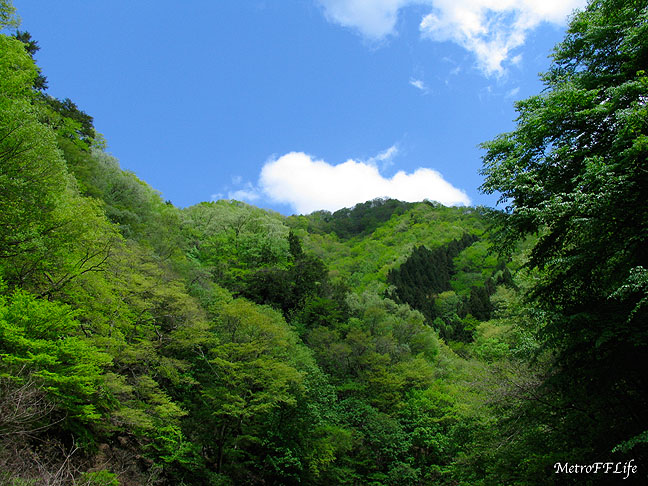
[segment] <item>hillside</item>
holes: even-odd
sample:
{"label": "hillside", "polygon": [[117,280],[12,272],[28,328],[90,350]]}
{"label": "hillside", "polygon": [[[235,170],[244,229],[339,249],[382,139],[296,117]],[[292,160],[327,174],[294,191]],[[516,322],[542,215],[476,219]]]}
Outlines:
{"label": "hillside", "polygon": [[[486,302],[499,291],[492,278],[499,262],[486,254],[485,217],[473,208],[448,208],[428,202],[414,204],[377,200],[329,215],[322,213],[287,217],[232,200],[204,203],[184,209],[175,208],[135,175],[121,170],[118,161],[107,153],[88,116],[69,100],[58,101],[31,85],[40,73],[19,40],[3,36],[2,90],[3,196],[2,201],[1,398],[2,409],[0,461],[3,485],[24,481],[47,484],[109,484],[261,484],[414,483],[452,478],[455,458],[468,444],[458,436],[458,427],[480,428],[465,404],[479,402],[478,392],[460,384],[473,367],[482,368],[469,349],[490,315],[473,316],[474,288],[489,288],[483,296]],[[444,255],[442,259],[427,258],[424,274],[444,274],[443,286],[425,290],[424,300],[412,301],[404,289],[426,284],[414,277],[396,282],[389,279],[423,247]],[[456,356],[438,335],[460,344],[464,358]]]}
{"label": "hillside", "polygon": [[[519,128],[485,144],[484,191],[501,192],[506,210],[377,199],[336,211],[287,216],[234,200],[220,200],[178,209],[134,173],[122,170],[88,115],[69,99],[59,100],[47,94],[45,78],[32,58],[37,48],[28,34],[0,35],[0,486],[37,485],[437,485],[556,484],[574,477],[556,476],[555,463],[605,461],[628,465],[631,459],[645,469],[647,412],[645,379],[647,276],[645,187],[647,78],[634,58],[645,52],[634,10],[600,2],[575,18],[570,36],[557,50],[546,94],[520,103]],[[569,64],[583,44],[600,35],[610,42],[601,52],[616,52],[620,26],[604,32],[611,11],[626,31],[620,62],[607,55],[591,66]],[[0,0],[0,22],[9,23],[10,3]],[[592,87],[602,70],[610,73],[601,92]],[[589,476],[583,484],[608,484],[609,477]],[[547,134],[562,123],[571,128],[552,138]]]}

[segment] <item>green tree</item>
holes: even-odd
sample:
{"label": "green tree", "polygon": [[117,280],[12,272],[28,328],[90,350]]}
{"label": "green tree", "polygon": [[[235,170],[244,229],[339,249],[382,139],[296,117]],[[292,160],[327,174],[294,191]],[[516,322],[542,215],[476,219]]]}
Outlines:
{"label": "green tree", "polygon": [[11,0],[0,0],[0,29],[12,27],[18,27],[19,22],[16,16],[16,10],[13,5]]}
{"label": "green tree", "polygon": [[[501,247],[509,250],[529,233],[540,236],[531,251],[528,265],[539,273],[529,296],[544,313],[540,336],[546,348],[556,351],[556,360],[543,388],[550,398],[538,419],[549,422],[554,433],[544,438],[543,447],[572,450],[571,458],[609,454],[648,429],[648,385],[646,381],[648,334],[646,329],[648,293],[648,172],[645,167],[648,155],[648,63],[648,10],[647,1],[596,0],[573,18],[564,41],[555,48],[551,69],[542,77],[545,87],[543,93],[517,103],[517,129],[485,144],[483,192],[500,194],[500,201],[506,205],[505,211],[496,214],[495,235]],[[636,457],[646,457],[645,441],[634,440]]]}
{"label": "green tree", "polygon": [[[113,361],[109,354],[101,351],[82,337],[80,325],[70,307],[40,299],[23,291],[16,291],[7,297],[0,297],[0,376],[18,382],[34,380],[46,391],[47,399],[54,402],[59,415],[67,428],[80,432],[80,427],[87,427],[101,418],[100,412],[106,412],[109,401],[102,389],[103,379],[101,371]],[[47,427],[51,424],[45,423],[40,426]]]}
{"label": "green tree", "polygon": [[109,253],[113,233],[94,202],[80,198],[76,189],[74,180],[67,171],[66,165],[57,148],[55,133],[41,120],[47,113],[37,102],[32,86],[38,71],[19,40],[0,35],[0,195],[0,271],[10,285],[26,285],[44,295],[56,292],[83,273],[99,270]]}
{"label": "green tree", "polygon": [[33,97],[31,86],[37,75],[36,67],[19,40],[0,35],[0,194],[0,256],[5,257],[33,250],[37,246],[40,235],[53,230],[58,226],[51,216],[67,183],[64,164],[57,152],[53,135],[38,119],[38,113],[31,104]]}
{"label": "green tree", "polygon": [[205,443],[208,460],[219,473],[243,474],[242,465],[255,460],[254,450],[261,442],[267,431],[268,417],[278,408],[295,404],[298,391],[302,389],[303,373],[299,371],[294,360],[298,338],[289,328],[279,313],[269,308],[260,307],[241,299],[223,305],[219,314],[212,339],[206,342],[207,349],[203,361],[196,361],[197,373],[203,386],[200,393],[207,408],[198,412],[203,418],[202,428],[193,432]]}

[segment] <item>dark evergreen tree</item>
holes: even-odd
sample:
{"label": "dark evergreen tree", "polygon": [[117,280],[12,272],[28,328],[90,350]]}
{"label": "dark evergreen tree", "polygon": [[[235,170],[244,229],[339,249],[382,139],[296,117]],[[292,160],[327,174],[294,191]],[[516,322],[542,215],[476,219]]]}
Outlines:
{"label": "dark evergreen tree", "polygon": [[465,234],[460,240],[453,240],[446,245],[430,250],[424,246],[416,247],[406,261],[397,269],[391,269],[387,276],[387,282],[396,288],[387,294],[391,298],[397,302],[409,304],[412,308],[421,311],[431,324],[437,316],[434,301],[435,295],[450,289],[450,281],[454,271],[453,259],[464,249],[476,241],[477,236]]}
{"label": "dark evergreen tree", "polygon": [[[25,49],[32,59],[40,49],[37,41],[33,40],[29,32],[22,32],[18,29],[14,37],[25,45]],[[41,69],[37,67],[37,75],[33,82],[33,88],[39,91],[45,91],[48,87],[46,77],[42,74]]]}

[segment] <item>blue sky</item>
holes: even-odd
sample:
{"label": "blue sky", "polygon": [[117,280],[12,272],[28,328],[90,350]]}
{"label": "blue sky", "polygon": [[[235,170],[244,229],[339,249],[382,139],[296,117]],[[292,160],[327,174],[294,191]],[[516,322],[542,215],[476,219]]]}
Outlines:
{"label": "blue sky", "polygon": [[220,0],[154,1],[13,0],[22,21],[21,30],[29,31],[42,47],[36,58],[49,82],[49,93],[60,98],[68,97],[95,119],[95,125],[124,169],[131,170],[180,207],[220,198],[234,198],[287,214],[337,209],[383,195],[408,200],[432,199],[447,204],[495,205],[496,198],[478,193],[482,152],[477,145],[514,128],[514,102],[541,91],[537,74],[548,67],[551,48],[563,38],[567,14],[584,3],[580,0]]}

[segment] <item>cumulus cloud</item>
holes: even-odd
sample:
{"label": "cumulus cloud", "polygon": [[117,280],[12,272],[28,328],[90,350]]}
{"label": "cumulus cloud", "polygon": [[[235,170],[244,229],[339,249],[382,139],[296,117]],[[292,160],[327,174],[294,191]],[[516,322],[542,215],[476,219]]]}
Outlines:
{"label": "cumulus cloud", "polygon": [[291,205],[299,213],[304,214],[323,209],[332,211],[379,197],[389,197],[411,202],[427,199],[434,200],[446,205],[470,205],[470,200],[466,193],[452,186],[436,171],[426,168],[420,168],[410,174],[400,171],[390,178],[383,177],[375,164],[350,160],[337,165],[333,165],[300,152],[291,152],[276,159],[268,161],[262,169],[259,181],[259,189],[272,201]]}
{"label": "cumulus cloud", "polygon": [[[487,75],[501,75],[504,71],[504,62],[511,62],[512,51],[524,44],[528,32],[544,22],[563,25],[571,11],[585,6],[587,0],[319,0],[328,19],[333,22],[356,29],[366,38],[378,40],[394,33],[399,11],[403,8],[414,5],[427,6],[431,10],[424,15],[420,23],[420,30],[423,37],[436,41],[449,41],[458,44],[475,55],[480,69]],[[514,59],[520,60],[519,54]]]}

